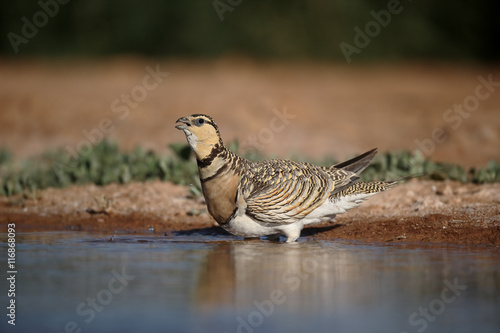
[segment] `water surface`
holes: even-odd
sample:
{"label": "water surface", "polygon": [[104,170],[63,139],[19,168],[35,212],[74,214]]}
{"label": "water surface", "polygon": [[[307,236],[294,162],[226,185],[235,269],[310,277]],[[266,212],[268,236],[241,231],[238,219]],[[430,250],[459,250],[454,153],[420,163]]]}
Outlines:
{"label": "water surface", "polygon": [[[1,332],[136,332],[417,332],[500,332],[500,254],[487,248],[408,246],[402,245],[382,246],[329,241],[301,240],[296,244],[286,244],[267,241],[245,241],[229,236],[217,236],[108,235],[77,232],[17,233],[16,327],[9,325],[4,312],[0,327]],[[2,252],[7,252],[6,235],[1,234]],[[6,295],[7,285],[3,283],[2,294]]]}

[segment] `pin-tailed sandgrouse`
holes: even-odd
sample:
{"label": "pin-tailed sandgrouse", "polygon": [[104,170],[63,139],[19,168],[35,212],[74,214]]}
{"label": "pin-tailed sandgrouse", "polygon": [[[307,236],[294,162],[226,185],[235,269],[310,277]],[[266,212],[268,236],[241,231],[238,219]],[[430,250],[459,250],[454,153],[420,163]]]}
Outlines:
{"label": "pin-tailed sandgrouse", "polygon": [[258,237],[272,235],[285,235],[288,243],[296,241],[305,225],[326,221],[356,206],[366,198],[394,186],[395,182],[376,181],[372,182],[358,182],[360,173],[368,166],[376,153],[376,148],[348,161],[328,167],[321,167],[306,163],[302,163],[286,160],[273,160],[253,162],[238,156],[224,146],[217,126],[212,118],[206,115],[195,114],[177,119],[177,129],[183,130],[190,146],[196,155],[202,188],[209,212],[222,228],[233,234],[245,237]]}

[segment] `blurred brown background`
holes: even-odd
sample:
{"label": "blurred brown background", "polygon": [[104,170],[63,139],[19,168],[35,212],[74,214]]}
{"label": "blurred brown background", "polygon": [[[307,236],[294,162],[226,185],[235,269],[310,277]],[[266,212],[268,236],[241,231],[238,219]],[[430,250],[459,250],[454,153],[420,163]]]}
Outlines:
{"label": "blurred brown background", "polygon": [[[53,0],[47,0],[43,6],[36,2],[24,1],[0,5],[2,39],[0,65],[0,144],[19,158],[39,154],[51,148],[64,147],[73,150],[106,137],[115,140],[128,150],[138,145],[165,153],[168,143],[185,140],[183,135],[173,127],[177,117],[203,112],[214,117],[226,143],[236,139],[246,147],[252,145],[269,155],[286,156],[297,154],[316,158],[331,155],[342,158],[377,147],[382,151],[398,149],[421,150],[427,158],[470,166],[481,165],[500,158],[500,74],[498,42],[499,23],[492,13],[499,13],[496,1],[473,4],[463,1],[441,3],[401,1],[397,14],[391,14],[387,1],[315,1],[241,2],[179,1],[72,1],[66,4]],[[340,43],[347,43],[358,50],[346,57]],[[278,119],[278,114],[290,114],[289,119]]]}

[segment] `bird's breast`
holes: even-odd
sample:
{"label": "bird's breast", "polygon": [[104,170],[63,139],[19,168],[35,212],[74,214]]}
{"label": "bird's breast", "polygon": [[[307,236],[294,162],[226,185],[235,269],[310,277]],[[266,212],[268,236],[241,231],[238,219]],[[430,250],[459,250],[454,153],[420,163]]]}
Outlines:
{"label": "bird's breast", "polygon": [[202,182],[202,189],[207,205],[208,210],[212,217],[220,224],[227,222],[237,207],[236,204],[236,196],[238,188],[238,183],[239,177],[232,173],[226,173],[224,174],[209,180]]}

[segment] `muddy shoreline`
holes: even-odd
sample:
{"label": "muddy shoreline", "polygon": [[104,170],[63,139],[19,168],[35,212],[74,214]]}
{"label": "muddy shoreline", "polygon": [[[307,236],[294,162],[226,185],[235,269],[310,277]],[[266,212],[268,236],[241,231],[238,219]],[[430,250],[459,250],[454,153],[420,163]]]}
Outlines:
{"label": "muddy shoreline", "polygon": [[[500,249],[500,184],[481,185],[444,182],[414,180],[400,185],[389,191],[370,198],[359,207],[339,216],[333,221],[304,228],[302,237],[317,239],[342,240],[370,243],[409,243],[468,245],[479,245]],[[201,234],[226,234],[206,212],[203,198],[191,197],[187,188],[166,182],[155,181],[146,183],[116,184],[100,187],[94,185],[74,186],[64,189],[48,189],[38,192],[32,197],[17,196],[0,198],[0,224],[16,223],[17,232],[64,230],[73,231],[97,231],[101,232],[150,233],[160,236],[196,233]]]}

